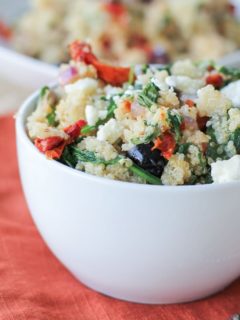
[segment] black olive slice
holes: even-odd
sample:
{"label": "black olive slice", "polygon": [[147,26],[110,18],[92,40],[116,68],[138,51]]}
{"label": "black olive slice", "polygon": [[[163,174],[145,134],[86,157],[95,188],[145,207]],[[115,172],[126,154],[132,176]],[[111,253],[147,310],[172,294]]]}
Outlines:
{"label": "black olive slice", "polygon": [[128,151],[128,155],[131,160],[140,167],[157,177],[161,177],[162,173],[167,162],[167,160],[166,159],[162,157],[161,152],[158,150],[151,150],[153,146],[153,142],[148,144],[141,144],[137,145]]}

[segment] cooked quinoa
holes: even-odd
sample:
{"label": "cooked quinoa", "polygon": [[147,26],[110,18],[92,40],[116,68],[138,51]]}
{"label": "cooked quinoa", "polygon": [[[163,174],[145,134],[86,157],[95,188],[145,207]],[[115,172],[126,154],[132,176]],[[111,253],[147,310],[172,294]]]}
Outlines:
{"label": "cooked quinoa", "polygon": [[138,63],[166,63],[168,59],[172,61],[187,56],[193,59],[216,59],[240,47],[240,24],[237,18],[237,10],[230,0],[133,0],[129,1],[97,0],[32,0],[30,9],[17,23],[14,29],[12,44],[21,52],[51,63],[60,63],[68,60],[67,45],[76,39],[89,40],[98,56],[106,60],[125,64]]}
{"label": "cooked quinoa", "polygon": [[145,65],[130,68],[107,65],[98,60],[88,44],[76,41],[69,47],[72,59],[69,64],[62,66],[57,87],[53,89],[46,87],[42,89],[35,111],[27,119],[27,128],[29,136],[39,151],[45,153],[48,159],[53,159],[78,170],[91,174],[111,179],[145,184],[186,185],[214,183],[240,180],[240,114],[240,71],[217,66],[209,62],[195,63],[189,60],[183,60],[162,67]]}

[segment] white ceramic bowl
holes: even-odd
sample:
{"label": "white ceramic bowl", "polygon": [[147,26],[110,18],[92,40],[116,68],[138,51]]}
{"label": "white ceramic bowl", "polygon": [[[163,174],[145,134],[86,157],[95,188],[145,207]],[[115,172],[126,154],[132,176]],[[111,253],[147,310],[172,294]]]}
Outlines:
{"label": "white ceramic bowl", "polygon": [[24,104],[18,113],[16,122],[19,165],[23,187],[32,216],[41,234],[54,254],[81,282],[98,291],[117,298],[144,303],[173,303],[189,301],[205,297],[223,289],[240,275],[240,183],[213,185],[175,187],[142,185],[113,181],[86,174],[63,165],[55,161],[49,161],[35,148],[27,136],[25,129],[25,119],[35,106],[38,93],[34,93]]}
{"label": "white ceramic bowl", "polygon": [[[56,78],[58,73],[58,68],[55,66],[27,56],[17,52],[12,48],[5,43],[0,39],[0,64],[1,76],[6,78],[15,84],[20,85],[33,90],[42,86]],[[29,1],[23,0],[0,1],[0,20],[2,20],[9,25],[14,24],[25,12],[29,10]]]}

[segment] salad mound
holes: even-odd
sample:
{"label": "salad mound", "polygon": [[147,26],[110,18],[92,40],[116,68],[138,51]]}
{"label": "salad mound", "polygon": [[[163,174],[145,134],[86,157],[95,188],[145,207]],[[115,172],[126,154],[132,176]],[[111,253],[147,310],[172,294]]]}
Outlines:
{"label": "salad mound", "polygon": [[[50,63],[56,64],[69,60],[65,45],[76,39],[91,39],[94,49],[98,56],[108,61],[122,63],[164,63],[188,56],[194,59],[203,59],[208,58],[217,59],[240,48],[239,12],[236,0],[197,0],[193,1],[185,0],[102,0],[31,0],[29,9],[14,26],[11,41],[14,48],[23,53]],[[7,36],[5,31],[3,35]]]}
{"label": "salad mound", "polygon": [[218,67],[212,62],[193,63],[189,60],[178,61],[171,65],[163,66],[155,66],[145,65],[133,67],[120,67],[108,65],[100,61],[94,54],[89,44],[76,41],[70,46],[71,62],[61,67],[58,86],[53,89],[46,87],[42,88],[35,111],[27,118],[27,128],[29,136],[39,151],[45,154],[48,159],[54,159],[77,170],[110,179],[147,184],[166,185],[189,185],[226,182],[240,179],[240,70]]}

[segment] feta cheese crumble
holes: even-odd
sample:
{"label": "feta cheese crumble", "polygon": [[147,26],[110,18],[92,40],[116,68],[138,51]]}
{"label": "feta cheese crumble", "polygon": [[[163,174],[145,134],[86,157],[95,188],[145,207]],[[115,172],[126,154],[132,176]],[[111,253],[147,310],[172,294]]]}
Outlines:
{"label": "feta cheese crumble", "polygon": [[224,183],[229,182],[240,181],[240,155],[236,155],[231,158],[232,159],[226,160],[219,160],[216,162],[211,164],[211,173],[213,180],[214,183]]}
{"label": "feta cheese crumble", "polygon": [[240,108],[240,80],[233,82],[229,84],[221,90],[222,93],[229,99],[230,99],[234,107],[236,107]]}

